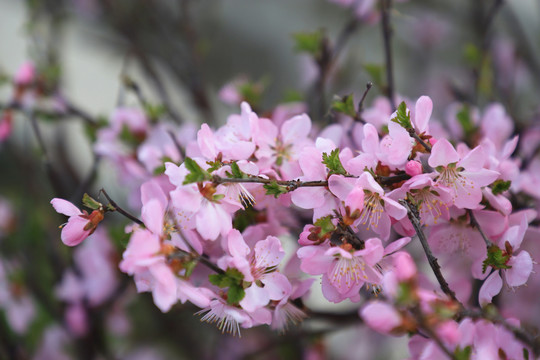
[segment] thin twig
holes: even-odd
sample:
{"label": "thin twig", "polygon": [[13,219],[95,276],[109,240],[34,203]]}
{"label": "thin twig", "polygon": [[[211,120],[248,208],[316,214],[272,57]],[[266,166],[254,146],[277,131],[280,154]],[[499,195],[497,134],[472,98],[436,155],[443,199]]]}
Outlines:
{"label": "thin twig", "polygon": [[425,331],[427,336],[432,339],[445,354],[451,359],[455,360],[457,359],[456,355],[451,352],[445,345],[437,333],[431,328],[427,322],[425,317],[419,305],[417,305],[410,309],[411,314],[415,317],[421,328]]}
{"label": "thin twig", "polygon": [[116,211],[138,224],[144,226],[144,224],[141,220],[134,216],[129,213],[117,205],[109,196],[106,191],[103,188],[99,191],[106,197],[110,204],[114,209],[113,211]]}
{"label": "thin twig", "polygon": [[482,229],[474,215],[473,211],[469,209],[467,211],[470,219],[470,223],[472,227],[476,228],[482,237],[487,247],[493,246],[494,244],[485,234]]}
{"label": "thin twig", "polygon": [[392,111],[396,111],[395,96],[394,82],[393,71],[393,64],[391,43],[392,31],[390,23],[390,14],[392,6],[392,0],[381,0],[381,5],[382,9],[381,13],[382,17],[381,21],[384,45],[385,59],[386,68],[387,86],[387,96],[389,100],[392,107]]}
{"label": "thin twig", "polygon": [[193,254],[186,252],[182,250],[178,249],[177,251],[167,256],[170,258],[178,258],[181,260],[186,258],[186,257],[192,260],[195,260],[200,262],[215,272],[219,274],[225,274],[225,271],[221,269],[216,265],[210,261],[208,257],[205,254],[201,255],[193,256]]}
{"label": "thin twig", "polygon": [[452,300],[456,302],[463,308],[463,306],[456,297],[455,293],[449,286],[447,282],[442,274],[440,266],[436,257],[433,255],[421,226],[417,207],[413,204],[404,200],[399,201],[407,210],[409,219],[411,222],[421,243],[429,263],[429,264],[433,271],[441,288],[445,294],[449,296]]}
{"label": "thin twig", "polygon": [[431,145],[428,144],[417,135],[414,129],[410,129],[409,132],[410,135],[419,143],[429,152],[431,152],[432,148]]}

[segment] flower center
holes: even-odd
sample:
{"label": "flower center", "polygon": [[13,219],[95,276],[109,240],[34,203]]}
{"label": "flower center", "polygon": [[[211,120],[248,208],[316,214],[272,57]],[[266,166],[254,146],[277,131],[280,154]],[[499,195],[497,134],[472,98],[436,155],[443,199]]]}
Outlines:
{"label": "flower center", "polygon": [[360,219],[360,223],[367,226],[368,231],[371,227],[377,228],[379,221],[384,210],[384,203],[380,197],[378,193],[373,193],[369,191],[365,190],[364,207],[361,214]]}

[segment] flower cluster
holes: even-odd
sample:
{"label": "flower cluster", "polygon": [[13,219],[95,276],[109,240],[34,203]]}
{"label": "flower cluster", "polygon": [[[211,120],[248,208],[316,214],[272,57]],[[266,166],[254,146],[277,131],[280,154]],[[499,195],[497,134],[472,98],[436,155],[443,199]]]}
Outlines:
{"label": "flower cluster", "polygon": [[[513,338],[502,349],[490,334],[509,336],[509,330],[480,317],[466,317],[466,304],[477,301],[485,308],[501,290],[504,282],[511,287],[525,285],[534,266],[530,252],[518,250],[531,222],[538,215],[532,210],[514,212],[507,195],[524,189],[518,180],[520,160],[513,156],[518,139],[484,124],[489,121],[502,130],[511,126],[504,110],[489,108],[477,129],[476,143],[452,142],[438,125],[430,126],[433,105],[430,98],[422,95],[412,107],[405,100],[392,115],[369,107],[367,123],[345,122],[317,130],[308,116],[293,105],[283,121],[283,109],[268,118],[258,116],[245,101],[239,114],[232,114],[224,125],[214,130],[204,123],[196,133],[152,126],[142,113],[126,109],[115,111],[110,127],[100,131],[96,150],[122,166],[121,176],[140,193],[140,199],[131,199],[132,204],[141,203],[141,220],[126,229],[131,236],[119,268],[134,277],[139,292],[151,292],[156,306],[166,313],[175,303],[189,301],[200,308],[201,320],[216,323],[221,330],[239,335],[240,329],[265,324],[280,330],[307,317],[302,300],[320,275],[323,296],[332,303],[370,299],[359,311],[366,323],[381,333],[427,333],[431,341],[417,335],[411,338],[410,346],[414,359],[472,352],[478,359],[488,353],[517,354],[528,346]],[[65,243],[73,246],[91,233],[108,208],[99,207],[91,214],[84,214],[63,200],[56,199],[52,202],[58,212],[71,216],[61,235]],[[443,278],[438,265],[432,266],[440,286],[423,278],[406,247],[416,235],[429,255],[453,271]],[[298,225],[295,212],[311,219],[300,233],[295,253],[287,263],[283,242]],[[484,280],[477,299],[471,299],[473,282]]]}

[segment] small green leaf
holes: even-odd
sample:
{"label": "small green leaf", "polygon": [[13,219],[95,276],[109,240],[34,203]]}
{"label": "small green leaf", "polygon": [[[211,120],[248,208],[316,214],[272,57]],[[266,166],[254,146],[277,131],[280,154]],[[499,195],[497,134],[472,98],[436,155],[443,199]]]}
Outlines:
{"label": "small green leaf", "polygon": [[351,94],[343,97],[335,96],[335,97],[332,103],[332,110],[337,111],[335,112],[343,113],[354,118],[356,115],[356,111],[354,103],[354,98],[353,94]]}
{"label": "small green leaf", "polygon": [[224,198],[226,196],[223,194],[215,194],[217,195],[213,195],[212,199],[214,202],[218,202]]}
{"label": "small green leaf", "polygon": [[321,238],[328,233],[332,232],[336,230],[336,226],[333,224],[331,215],[330,215],[320,218],[315,221],[314,225],[320,228],[322,230],[317,234],[319,234],[319,238]]}
{"label": "small green leaf", "polygon": [[238,304],[245,296],[245,291],[242,286],[238,285],[234,285],[229,287],[227,294],[227,302],[229,305]]}
{"label": "small green leaf", "polygon": [[322,154],[323,159],[322,163],[326,165],[327,169],[329,170],[329,174],[334,174],[343,175],[347,174],[347,172],[344,168],[339,158],[339,149],[335,148],[337,149],[332,150],[330,154],[324,153]]}
{"label": "small green leaf", "polygon": [[472,347],[469,345],[462,349],[461,349],[460,345],[459,347],[458,345],[454,351],[454,356],[456,360],[470,360],[470,359],[472,352]]}
{"label": "small green leaf", "polygon": [[405,102],[401,102],[398,107],[396,113],[396,115],[390,120],[397,123],[407,130],[412,129],[412,125],[410,117],[410,112],[407,108]]}
{"label": "small green leaf", "polygon": [[470,110],[468,106],[464,105],[458,112],[456,115],[457,119],[463,130],[464,134],[466,138],[470,138],[477,131],[477,127],[476,126],[473,122],[470,116]]}
{"label": "small green leaf", "polygon": [[482,54],[480,49],[475,45],[471,43],[469,43],[465,45],[463,52],[464,57],[466,61],[470,66],[475,67],[479,67],[481,63],[482,59]]}
{"label": "small green leaf", "polygon": [[86,193],[83,196],[82,202],[84,206],[91,209],[96,210],[102,207],[102,204],[97,201],[90,196]]}
{"label": "small green leaf", "polygon": [[225,282],[227,277],[226,274],[210,274],[209,277],[209,282],[214,285],[220,287],[224,287],[226,286],[224,282]]}
{"label": "small green leaf", "polygon": [[304,101],[304,96],[300,91],[290,89],[285,91],[282,102],[284,103],[295,102],[299,102]]}
{"label": "small green leaf", "polygon": [[492,191],[493,195],[497,195],[501,194],[509,189],[511,185],[511,181],[497,180],[491,186]]}
{"label": "small green leaf", "polygon": [[376,85],[380,87],[383,83],[383,79],[384,69],[382,65],[378,64],[364,64],[363,66],[365,71],[367,72],[369,76],[371,81]]}
{"label": "small green leaf", "polygon": [[232,162],[230,165],[231,170],[230,174],[229,172],[227,172],[227,176],[230,178],[242,178],[246,177],[243,175],[245,175],[240,169],[237,163],[238,162]]}
{"label": "small green leaf", "polygon": [[242,99],[249,103],[249,104],[253,106],[257,106],[261,102],[263,91],[263,87],[260,83],[245,82],[237,86],[237,92],[241,95]]}
{"label": "small green leaf", "polygon": [[168,112],[165,106],[161,104],[145,104],[144,109],[146,114],[151,121],[156,121]]}
{"label": "small green leaf", "polygon": [[272,195],[276,198],[280,197],[279,196],[279,195],[287,193],[288,191],[286,187],[282,185],[277,184],[275,180],[270,183],[263,186],[266,190],[266,195]]}
{"label": "small green leaf", "polygon": [[324,35],[322,31],[318,31],[309,33],[305,32],[298,33],[292,34],[295,42],[295,51],[300,52],[305,52],[310,54],[315,57],[319,57],[322,51]]}
{"label": "small green leaf", "polygon": [[529,360],[530,356],[529,357],[529,352],[527,348],[523,348],[523,356],[525,360]]}
{"label": "small green leaf", "polygon": [[190,172],[186,176],[183,183],[184,185],[196,182],[201,182],[206,180],[210,180],[211,178],[210,174],[199,166],[192,158],[186,157],[184,162],[186,169]]}
{"label": "small green leaf", "polygon": [[489,265],[495,270],[504,269],[509,269],[512,267],[506,264],[510,260],[510,255],[506,253],[501,249],[494,245],[488,246],[487,257],[483,262],[482,272],[484,273]]}

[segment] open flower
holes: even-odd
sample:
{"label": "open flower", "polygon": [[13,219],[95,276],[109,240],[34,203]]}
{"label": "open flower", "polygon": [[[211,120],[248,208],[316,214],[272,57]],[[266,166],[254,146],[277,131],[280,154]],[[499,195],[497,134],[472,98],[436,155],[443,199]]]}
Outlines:
{"label": "open flower", "polygon": [[452,196],[454,204],[457,208],[476,209],[482,198],[482,187],[490,184],[498,178],[499,174],[498,172],[483,168],[486,158],[482,147],[477,147],[470,151],[467,155],[462,158],[450,143],[445,139],[440,139],[433,147],[428,162],[431,167],[435,168],[439,175],[436,181],[436,185],[441,185],[449,188],[452,192]]}
{"label": "open flower", "polygon": [[76,246],[93,233],[104,217],[104,210],[100,209],[94,210],[90,215],[85,211],[81,212],[77,207],[70,202],[57,198],[53,198],[51,203],[56,211],[69,217],[68,222],[63,225],[61,236],[63,243],[69,246]]}

